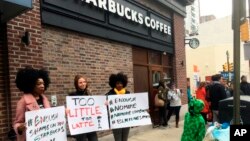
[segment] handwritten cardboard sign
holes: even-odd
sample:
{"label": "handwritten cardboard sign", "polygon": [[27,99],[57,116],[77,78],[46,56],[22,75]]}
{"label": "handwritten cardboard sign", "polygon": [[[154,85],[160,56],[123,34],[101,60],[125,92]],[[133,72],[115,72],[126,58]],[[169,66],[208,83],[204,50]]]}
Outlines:
{"label": "handwritten cardboard sign", "polygon": [[145,125],[151,124],[151,119],[149,113],[147,112],[148,106],[148,94],[146,93],[138,93],[134,94],[116,95],[108,96],[108,104],[110,116],[110,124],[112,129],[119,128],[136,126]]}
{"label": "handwritten cardboard sign", "polygon": [[25,115],[25,120],[27,129],[26,134],[26,140],[29,141],[67,141],[66,130],[65,108],[64,106],[63,106],[59,106],[61,107],[50,108],[32,111],[26,112]]}
{"label": "handwritten cardboard sign", "polygon": [[106,98],[106,96],[67,96],[66,98],[68,110],[69,110],[68,115],[67,113],[68,123],[71,135],[75,135],[77,134],[90,132],[104,130],[109,129],[107,107],[105,104]]}

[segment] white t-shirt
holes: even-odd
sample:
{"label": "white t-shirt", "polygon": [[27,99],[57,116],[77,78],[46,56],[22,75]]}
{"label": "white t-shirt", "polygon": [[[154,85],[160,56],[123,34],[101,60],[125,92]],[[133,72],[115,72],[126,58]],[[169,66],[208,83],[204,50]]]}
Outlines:
{"label": "white t-shirt", "polygon": [[171,88],[168,92],[168,98],[170,101],[170,106],[173,107],[177,106],[181,106],[181,97],[182,95],[179,89],[171,90]]}

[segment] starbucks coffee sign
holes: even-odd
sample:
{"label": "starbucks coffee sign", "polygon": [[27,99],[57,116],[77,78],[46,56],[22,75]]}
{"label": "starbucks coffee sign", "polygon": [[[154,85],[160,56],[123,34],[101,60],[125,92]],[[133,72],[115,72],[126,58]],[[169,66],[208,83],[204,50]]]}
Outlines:
{"label": "starbucks coffee sign", "polygon": [[[166,10],[163,15],[155,11],[150,8],[150,3],[144,5],[140,3],[135,0],[41,0],[41,18],[42,24],[52,25],[52,26],[70,30],[85,34],[103,38],[109,40],[111,40],[129,44],[136,46],[155,50],[165,52],[172,53],[174,52],[173,33],[173,22],[172,18],[173,18],[171,10]],[[161,4],[156,2],[154,3],[159,5]],[[146,3],[149,1],[144,1]]]}
{"label": "starbucks coffee sign", "polygon": [[161,32],[166,34],[171,35],[171,27],[155,19],[151,18],[148,16],[144,15],[141,13],[135,10],[123,5],[118,2],[114,0],[82,0],[82,2],[84,2],[88,4],[93,4],[93,5],[102,9],[118,15],[121,17],[125,17],[126,19],[137,23],[146,25],[147,27]]}

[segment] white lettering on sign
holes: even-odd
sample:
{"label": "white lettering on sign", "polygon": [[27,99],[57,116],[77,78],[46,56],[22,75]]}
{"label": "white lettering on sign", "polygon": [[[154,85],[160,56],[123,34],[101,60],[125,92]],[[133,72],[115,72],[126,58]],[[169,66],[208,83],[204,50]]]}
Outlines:
{"label": "white lettering on sign", "polygon": [[121,17],[125,17],[128,20],[141,24],[141,25],[144,24],[149,28],[162,32],[166,34],[171,35],[171,28],[170,26],[148,16],[145,16],[141,13],[123,5],[113,0],[80,0],[89,4],[93,4],[93,5],[102,9],[118,15]]}
{"label": "white lettering on sign", "polygon": [[131,13],[130,15],[131,10],[127,7],[125,7],[125,17],[130,20],[131,18]]}
{"label": "white lettering on sign", "polygon": [[150,17],[146,16],[145,19],[145,25],[148,27],[150,27]]}
{"label": "white lettering on sign", "polygon": [[242,136],[247,133],[247,130],[245,129],[236,129],[234,135],[235,136]]}
{"label": "white lettering on sign", "polygon": [[138,13],[138,22],[139,24],[143,24],[143,15],[140,13]]}
{"label": "white lettering on sign", "polygon": [[95,0],[86,0],[86,3],[90,3],[90,1],[93,5],[97,6],[97,1]]}
{"label": "white lettering on sign", "polygon": [[107,1],[105,0],[98,0],[98,4],[99,8],[101,8],[105,10],[107,10],[106,4],[107,6]]}
{"label": "white lettering on sign", "polygon": [[116,13],[115,2],[113,0],[109,0],[108,4],[109,8],[109,11],[113,13]]}
{"label": "white lettering on sign", "polygon": [[119,4],[118,2],[117,7],[117,12],[119,16],[123,17],[124,15],[124,6]]}

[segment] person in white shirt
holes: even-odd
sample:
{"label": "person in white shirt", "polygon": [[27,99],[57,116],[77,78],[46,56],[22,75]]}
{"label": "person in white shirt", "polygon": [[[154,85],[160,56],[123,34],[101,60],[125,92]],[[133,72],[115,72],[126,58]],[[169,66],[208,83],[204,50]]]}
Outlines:
{"label": "person in white shirt", "polygon": [[175,85],[174,83],[170,83],[168,87],[171,89],[168,92],[168,97],[167,95],[169,102],[170,100],[170,106],[167,117],[167,124],[168,122],[171,117],[173,113],[174,112],[176,116],[175,118],[176,120],[176,128],[180,127],[179,126],[179,116],[181,105],[181,99],[182,93],[180,89],[176,89]]}

